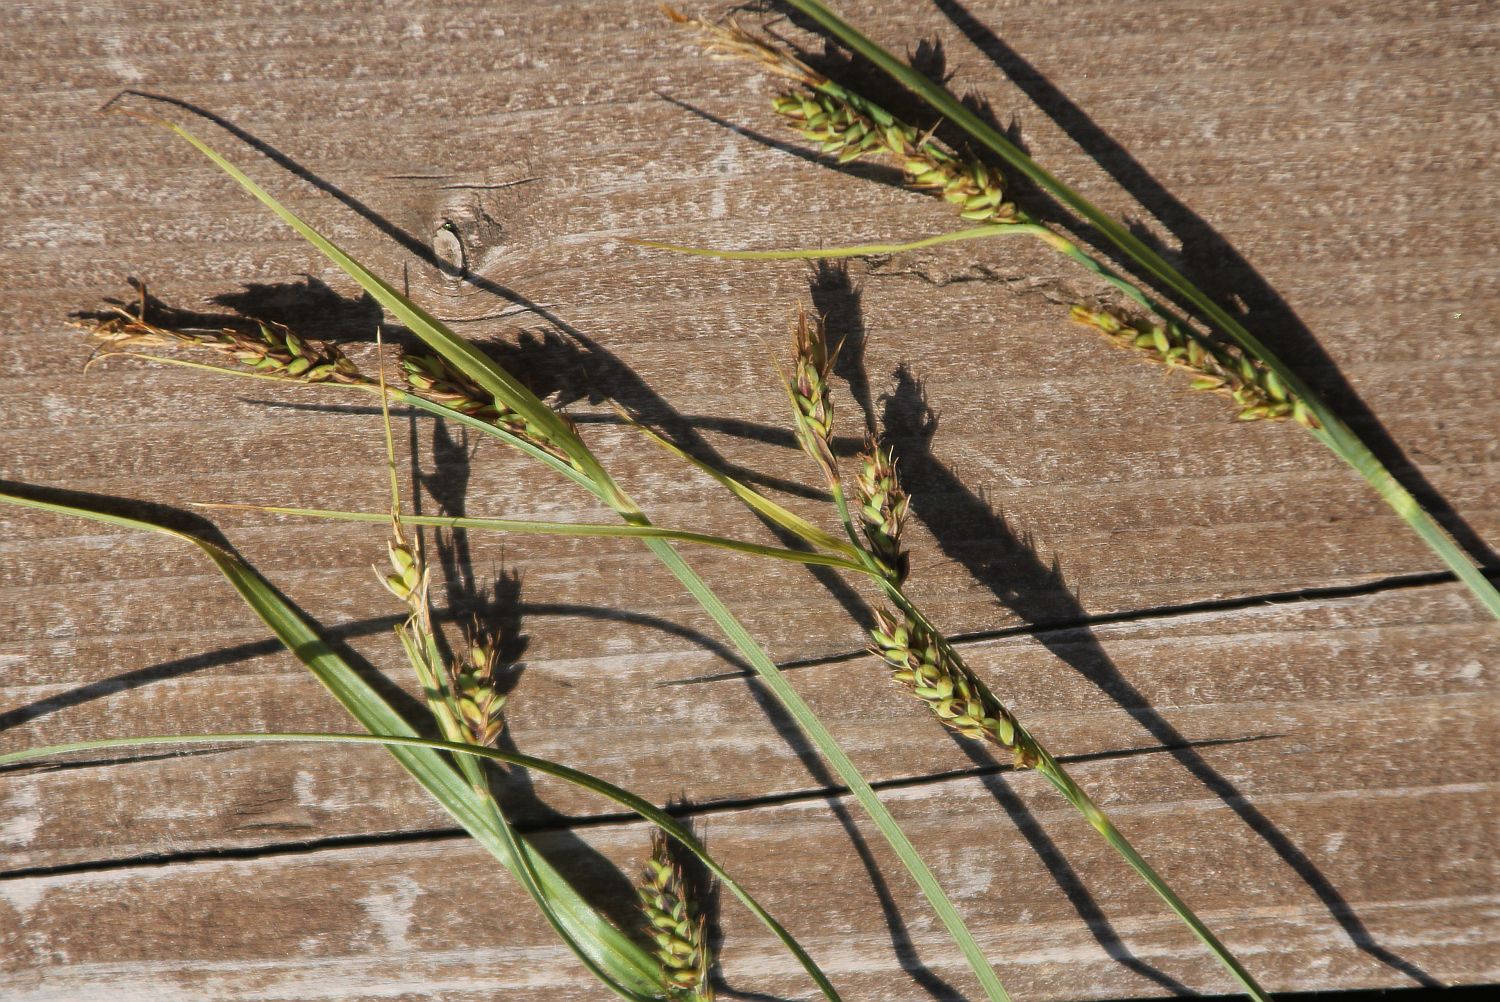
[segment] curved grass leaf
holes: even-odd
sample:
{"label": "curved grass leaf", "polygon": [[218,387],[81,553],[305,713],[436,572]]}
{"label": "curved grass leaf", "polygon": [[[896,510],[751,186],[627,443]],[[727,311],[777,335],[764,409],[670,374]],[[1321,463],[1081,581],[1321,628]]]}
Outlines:
{"label": "curved grass leaf", "polygon": [[1205,323],[1220,331],[1250,356],[1268,367],[1293,395],[1299,396],[1323,427],[1309,430],[1347,464],[1357,471],[1496,617],[1500,619],[1500,593],[1476,563],[1397,480],[1356,433],[1298,375],[1233,316],[1130,231],[1040,165],[941,86],[928,79],[841,19],[820,0],[785,0],[854,51],[870,61],[994,153],[1009,166],[1084,218],[1144,271],[1191,306]]}
{"label": "curved grass leaf", "polygon": [[764,907],[719,864],[690,830],[650,802],[611,783],[565,765],[532,756],[475,745],[412,736],[343,734],[320,732],[237,732],[189,735],[160,735],[92,740],[32,748],[0,755],[0,767],[71,753],[126,747],[236,742],[277,743],[362,744],[405,750],[416,749],[441,751],[483,759],[548,775],[606,798],[643,818],[672,837],[696,858],[792,953],[829,1000],[841,998],[822,970],[801,945]]}
{"label": "curved grass leaf", "polygon": [[[1110,284],[1138,304],[1190,333],[1191,329],[1165,304],[1145,294],[1135,285],[1066,238],[1039,223],[1014,221],[1006,223],[975,226],[906,242],[854,245],[838,247],[755,250],[735,250],[699,247],[644,240],[628,241],[645,247],[689,255],[727,260],[821,260],[903,253],[948,243],[1029,235],[1041,241]],[[1224,356],[1215,342],[1205,342],[1211,353],[1222,360]]]}
{"label": "curved grass leaf", "polygon": [[365,289],[425,343],[498,400],[503,401],[560,448],[586,472],[597,471],[597,463],[569,422],[565,421],[518,380],[393,287],[375,275],[283,205],[209,145],[184,128],[160,117],[119,109],[125,113],[173,131],[190,143]]}

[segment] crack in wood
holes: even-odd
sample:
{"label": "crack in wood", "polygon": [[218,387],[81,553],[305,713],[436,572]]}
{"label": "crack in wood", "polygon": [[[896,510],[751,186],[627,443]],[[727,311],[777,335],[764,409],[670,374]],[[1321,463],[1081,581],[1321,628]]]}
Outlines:
{"label": "crack in wood", "polygon": [[[1097,626],[1166,620],[1181,616],[1240,611],[1265,606],[1290,606],[1312,601],[1332,601],[1451,584],[1457,579],[1449,572],[1424,572],[1391,576],[1360,584],[1319,587],[1175,604],[1012,626],[988,630],[952,634],[948,638],[953,645],[959,646],[1015,637],[1045,637],[1089,630]],[[852,650],[778,662],[778,668],[784,671],[850,662],[871,656],[867,649]],[[691,685],[744,679],[753,675],[749,670],[741,669],[655,683],[660,687]],[[1483,572],[1487,578],[1500,583],[1500,568],[1485,567]]]}
{"label": "crack in wood", "polygon": [[[142,854],[114,859],[0,870],[0,882],[26,879],[106,872],[140,867],[166,867],[211,862],[296,856],[328,851],[436,843],[468,838],[460,828],[435,828],[422,831],[329,836],[267,845]],[[825,800],[842,800],[850,794],[843,785],[827,785],[822,787],[691,804],[668,804],[663,810],[676,818],[689,819]],[[1258,734],[1112,750],[1057,757],[1060,763],[1071,764],[1122,759],[1194,749],[1245,744],[1281,738],[1282,734]],[[953,770],[872,782],[871,786],[878,791],[907,790],[1019,771],[1013,765],[1000,763],[979,767]],[[583,817],[564,816],[534,823],[517,822],[514,827],[528,836],[567,832],[637,821],[637,816],[629,812],[610,812]]]}

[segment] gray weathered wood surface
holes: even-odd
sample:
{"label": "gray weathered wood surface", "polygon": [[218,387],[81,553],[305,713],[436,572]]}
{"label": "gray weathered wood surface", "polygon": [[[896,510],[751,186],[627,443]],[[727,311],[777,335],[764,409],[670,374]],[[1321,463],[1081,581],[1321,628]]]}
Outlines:
{"label": "gray weathered wood surface", "polygon": [[[627,236],[764,247],[912,237],[953,225],[941,204],[796,158],[717,121],[785,142],[752,68],[710,62],[647,3],[331,4],[65,1],[8,10],[0,171],[0,269],[6,292],[0,476],[179,507],[210,499],[380,509],[385,481],[377,418],[323,409],[330,397],[113,361],[79,374],[88,349],[64,322],[137,276],[183,307],[264,285],[262,313],[290,303],[327,333],[368,340],[378,317],[337,273],[183,144],[97,107],[123,86],[174,95],[222,116],[368,207],[363,216],[201,120],[174,111],[345,246],[467,334],[544,340],[528,357],[657,520],[771,539],[724,498],[612,422],[597,396],[613,393],[744,470],[811,485],[790,444],[765,350],[810,285],[806,267],[692,261],[630,247]],[[845,365],[844,432],[860,434],[860,399],[897,434],[916,507],[914,586],[941,625],[976,639],[973,661],[1274,991],[1500,979],[1496,684],[1500,630],[1361,483],[1296,427],[1234,426],[1217,400],[1186,394],[1064,322],[1064,304],[1096,287],[1036,247],[956,246],[827,275],[812,300],[862,346]],[[1500,540],[1497,126],[1500,17],[1488,3],[987,2],[843,6],[897,52],[940,39],[956,89],[981,92],[1043,162],[1243,296],[1260,328],[1327,387],[1346,381],[1475,534]],[[0,776],[0,964],[7,1000],[598,998],[514,887],[380,752],[273,747],[114,757]],[[636,544],[475,536],[445,604],[503,577],[528,645],[509,716],[515,747],[585,768],[659,801],[686,797],[711,847],[859,1000],[973,996],[962,962],[884,846],[739,672],[704,617]],[[1229,991],[1216,965],[1035,775],[1000,774],[969,757],[863,658],[858,620],[809,574],[697,551],[690,557],[779,659],[818,658],[792,678],[890,800],[1021,1000]],[[42,514],[0,509],[0,716],[4,747],[132,733],[348,727],[340,711],[187,548]],[[231,513],[214,518],[231,542],[334,635],[400,677],[390,601],[370,575],[383,532]],[[399,427],[436,489],[419,493],[424,510],[583,519],[601,514],[497,446],[459,442],[420,420]],[[633,874],[647,835],[569,788],[515,784],[516,810],[600,898],[629,909],[614,863]],[[806,997],[807,982],[732,902],[722,914],[724,981],[757,997]],[[457,232],[478,283],[450,279],[395,238],[446,242]],[[543,305],[564,327],[506,311],[494,283]],[[1084,152],[1006,70],[1053,108]]]}

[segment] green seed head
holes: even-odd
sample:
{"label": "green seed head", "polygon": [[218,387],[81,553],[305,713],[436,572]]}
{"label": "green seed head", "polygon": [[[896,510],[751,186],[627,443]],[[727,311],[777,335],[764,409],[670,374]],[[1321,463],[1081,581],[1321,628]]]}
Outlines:
{"label": "green seed head", "polygon": [[[940,722],[966,737],[990,741],[1010,751],[1018,767],[1028,767],[1036,763],[1037,755],[1030,738],[1023,738],[1010,713],[958,656],[935,636],[921,620],[912,615],[881,610],[876,612],[876,625],[870,634],[875,642],[871,650],[892,668],[892,678],[926,704]],[[893,643],[897,633],[910,638],[910,645]],[[911,649],[922,650],[922,656],[915,659]]]}
{"label": "green seed head", "polygon": [[673,856],[673,845],[664,833],[658,830],[653,833],[652,854],[646,863],[637,893],[664,983],[673,1002],[713,1002],[715,992],[708,976],[714,960],[707,946],[706,923],[689,900],[689,889]]}
{"label": "green seed head", "polygon": [[1238,421],[1278,420],[1291,418],[1311,428],[1319,427],[1314,417],[1271,370],[1233,346],[1207,342],[1172,323],[1161,325],[1139,318],[1127,318],[1107,310],[1092,310],[1082,306],[1073,306],[1069,315],[1074,321],[1097,330],[1114,344],[1133,351],[1145,360],[1167,368],[1184,370],[1192,376],[1189,388],[1228,396],[1235,404]]}

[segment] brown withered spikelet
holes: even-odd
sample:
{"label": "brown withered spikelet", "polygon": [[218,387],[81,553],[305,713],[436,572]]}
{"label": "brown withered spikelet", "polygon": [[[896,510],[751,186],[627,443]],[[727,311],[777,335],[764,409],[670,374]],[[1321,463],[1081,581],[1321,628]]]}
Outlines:
{"label": "brown withered spikelet", "polygon": [[662,831],[653,832],[652,853],[644,870],[638,892],[649,935],[656,947],[655,953],[674,1002],[713,1002],[716,994],[708,977],[713,961],[707,942],[705,920],[688,899],[687,886],[680,867],[673,858],[672,843]]}
{"label": "brown withered spikelet", "polygon": [[750,60],[776,75],[810,86],[825,82],[826,78],[786,51],[749,32],[731,17],[721,24],[686,15],[664,4],[661,9],[674,23],[694,28],[703,36],[705,48],[716,58]]}
{"label": "brown withered spikelet", "polygon": [[871,651],[891,666],[893,679],[929,706],[933,714],[946,726],[967,737],[988,741],[1010,751],[1017,767],[1031,767],[1039,758],[1031,738],[1020,728],[1012,714],[957,655],[917,618],[878,610]]}
{"label": "brown withered spikelet", "polygon": [[1270,369],[1231,346],[1220,346],[1215,352],[1173,324],[1162,325],[1143,318],[1129,317],[1107,309],[1095,309],[1075,304],[1070,311],[1071,320],[1101,332],[1112,344],[1133,352],[1146,361],[1171,369],[1183,370],[1192,377],[1189,385],[1191,389],[1217,393],[1228,397],[1236,404],[1238,421],[1291,419],[1306,427],[1316,429],[1319,425],[1316,418],[1300,399],[1287,389]]}

